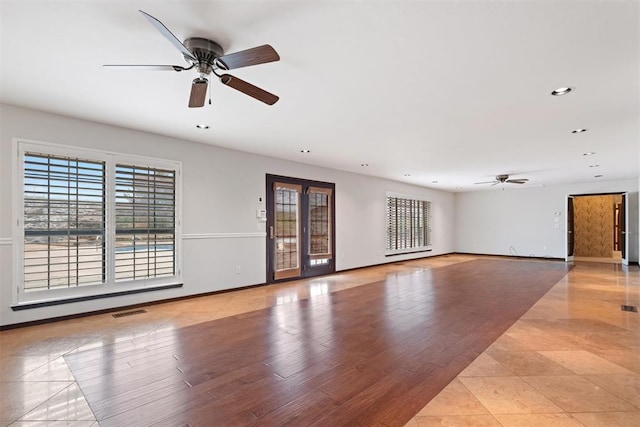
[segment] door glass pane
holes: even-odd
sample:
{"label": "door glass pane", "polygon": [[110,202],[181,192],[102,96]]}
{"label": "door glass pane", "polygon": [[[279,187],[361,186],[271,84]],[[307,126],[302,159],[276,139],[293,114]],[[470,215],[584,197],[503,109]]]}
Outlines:
{"label": "door glass pane", "polygon": [[331,243],[330,239],[331,233],[330,209],[331,191],[327,189],[315,188],[311,187],[308,192],[309,200],[309,246],[310,266],[328,264],[331,257]]}
{"label": "door glass pane", "polygon": [[276,271],[299,268],[299,233],[298,229],[299,207],[299,190],[289,185],[282,185],[276,184],[275,191],[275,237]]}

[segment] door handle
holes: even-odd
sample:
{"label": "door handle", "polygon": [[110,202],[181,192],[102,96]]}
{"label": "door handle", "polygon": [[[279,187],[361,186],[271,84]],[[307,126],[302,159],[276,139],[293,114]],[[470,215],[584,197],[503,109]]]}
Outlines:
{"label": "door handle", "polygon": [[270,226],[270,239],[273,239],[274,237],[274,227],[272,226]]}

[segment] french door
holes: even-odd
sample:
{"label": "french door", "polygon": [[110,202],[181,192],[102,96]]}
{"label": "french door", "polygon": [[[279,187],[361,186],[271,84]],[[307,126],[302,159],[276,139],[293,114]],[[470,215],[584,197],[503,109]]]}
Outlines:
{"label": "french door", "polygon": [[267,175],[267,282],[271,283],[283,280],[308,277],[335,272],[335,184],[271,175]]}

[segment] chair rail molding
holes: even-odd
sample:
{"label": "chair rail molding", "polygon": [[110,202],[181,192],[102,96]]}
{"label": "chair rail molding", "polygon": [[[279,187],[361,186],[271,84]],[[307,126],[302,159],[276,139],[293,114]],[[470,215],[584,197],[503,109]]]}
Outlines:
{"label": "chair rail molding", "polygon": [[266,238],[266,232],[248,232],[244,233],[196,233],[182,234],[182,239],[185,240],[208,239],[225,239],[248,238]]}

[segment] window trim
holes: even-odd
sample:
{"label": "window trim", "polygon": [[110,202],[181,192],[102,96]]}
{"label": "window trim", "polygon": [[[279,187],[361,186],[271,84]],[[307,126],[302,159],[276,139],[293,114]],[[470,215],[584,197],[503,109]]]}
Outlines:
{"label": "window trim", "polygon": [[[385,213],[385,257],[432,251],[433,246],[432,237],[432,216],[433,202],[424,196],[413,195],[387,191],[385,197],[385,201],[384,205]],[[421,246],[415,246],[399,249],[387,249],[387,243],[389,238],[388,231],[388,198],[395,198],[418,201],[423,201],[429,203],[429,215],[427,218],[427,231],[428,241],[427,245]]]}
{"label": "window trim", "polygon": [[[12,163],[13,181],[13,249],[12,253],[14,270],[13,276],[15,285],[12,290],[12,307],[33,306],[42,306],[49,302],[86,300],[104,297],[121,295],[125,292],[131,292],[164,288],[182,283],[182,162],[118,152],[13,137]],[[105,229],[106,240],[115,235],[115,182],[114,171],[116,163],[175,170],[175,274],[171,276],[121,281],[116,281],[114,276],[108,278],[105,284],[86,285],[76,287],[25,292],[23,279],[24,273],[24,192],[23,188],[24,178],[24,157],[26,152],[36,152],[48,155],[53,155],[84,158],[91,160],[106,162],[106,203],[107,217]],[[108,275],[112,271],[109,263],[114,263],[113,256],[108,255],[106,270]]]}

